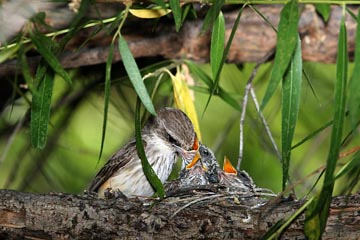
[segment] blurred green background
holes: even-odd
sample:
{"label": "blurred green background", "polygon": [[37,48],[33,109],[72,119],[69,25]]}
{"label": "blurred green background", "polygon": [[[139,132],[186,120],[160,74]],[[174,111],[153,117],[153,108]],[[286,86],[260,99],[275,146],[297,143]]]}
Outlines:
{"label": "blurred green background", "polygon": [[[43,193],[54,192],[82,193],[96,173],[113,153],[134,135],[134,116],[136,96],[128,79],[122,77],[125,73],[118,62],[113,67],[111,101],[104,150],[100,162],[98,159],[102,134],[104,95],[104,83],[105,66],[101,65],[71,71],[74,84],[71,89],[62,79],[56,78],[55,83],[48,141],[44,150],[36,150],[31,147],[30,140],[29,119],[25,119],[21,127],[18,123],[28,112],[29,105],[23,96],[18,96],[12,101],[10,97],[1,114],[0,129],[1,133],[0,152],[0,188],[6,188]],[[197,90],[207,85],[195,77],[195,104],[199,119],[203,143],[210,147],[215,153],[220,165],[225,155],[236,165],[239,152],[239,125],[240,113],[217,96],[213,96],[209,106],[204,114],[206,102],[209,96],[207,92]],[[308,75],[316,95],[312,91],[308,82],[303,80],[301,105],[293,145],[330,121],[333,115],[333,97],[335,77],[335,65],[306,62],[303,67]],[[253,101],[249,98],[244,127],[244,157],[240,168],[247,171],[259,187],[271,188],[275,193],[281,191],[281,165],[254,105]],[[293,150],[289,173],[292,183],[302,180],[296,187],[297,196],[305,196],[320,174],[308,175],[325,164],[328,152],[331,128],[327,128],[300,146]],[[242,105],[245,85],[255,65],[250,63],[242,65],[225,64],[219,85]],[[173,106],[173,101],[171,79],[167,76],[160,78],[153,77],[145,80],[150,94],[155,85],[159,84],[154,100],[155,107]],[[281,87],[263,111],[278,146],[280,148],[281,116]],[[254,88],[260,103],[264,94],[272,67],[272,63],[266,63],[260,67],[254,80]],[[356,134],[356,139],[344,142],[344,151],[360,144]],[[337,182],[335,194],[342,193],[343,179]],[[350,130],[349,119],[346,119],[344,137]],[[201,68],[211,75],[210,65],[201,65]],[[141,65],[145,68],[150,60],[142,59]],[[339,161],[345,163],[347,157]],[[352,64],[348,74],[352,73]],[[31,96],[24,91],[26,97]],[[176,169],[172,177],[176,177]],[[321,184],[315,188],[320,189]]]}

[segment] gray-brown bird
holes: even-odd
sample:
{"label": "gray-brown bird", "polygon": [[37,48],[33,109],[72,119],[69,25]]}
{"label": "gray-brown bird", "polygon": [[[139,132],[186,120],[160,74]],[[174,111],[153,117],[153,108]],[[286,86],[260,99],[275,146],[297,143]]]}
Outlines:
{"label": "gray-brown bird", "polygon": [[[192,168],[199,166],[199,162],[201,162],[202,169],[204,169],[203,174],[206,178],[209,183],[217,183],[222,186],[231,187],[235,188],[238,190],[246,192],[254,192],[256,187],[253,182],[250,176],[244,171],[237,171],[232,165],[229,159],[226,156],[224,159],[223,169],[220,169],[219,165],[217,161],[213,152],[209,148],[204,145],[200,143],[199,152],[200,153],[196,154],[191,163],[187,165],[189,176],[193,172]],[[200,177],[199,171],[195,171],[197,178],[201,178]],[[187,179],[191,179],[188,176]]]}
{"label": "gray-brown bird", "polygon": [[[157,116],[152,116],[145,125],[142,131],[142,138],[146,155],[150,164],[162,183],[166,181],[170,174],[178,156],[182,157],[185,163],[189,162],[193,159],[199,149],[198,140],[191,121],[183,111],[172,108],[163,108],[157,112]],[[89,192],[96,192],[99,197],[104,197],[104,192],[110,189],[113,191],[119,191],[127,197],[148,197],[154,194],[154,190],[144,174],[141,163],[137,153],[135,139],[132,139],[115,153],[98,173],[93,180],[89,188]]]}
{"label": "gray-brown bird", "polygon": [[199,142],[199,150],[196,154],[193,161],[184,168],[182,170],[179,175],[179,178],[166,183],[165,188],[166,192],[170,195],[182,189],[192,188],[190,187],[204,186],[215,183],[218,183],[218,175],[217,171],[218,169],[218,165],[215,157],[211,150],[204,145]]}
{"label": "gray-brown bird", "polygon": [[230,161],[227,157],[224,157],[223,170],[224,171],[219,171],[219,176],[218,174],[220,184],[225,186],[232,187],[239,189],[241,189],[245,192],[255,192],[256,187],[252,179],[247,172],[243,171],[237,171],[233,166]]}

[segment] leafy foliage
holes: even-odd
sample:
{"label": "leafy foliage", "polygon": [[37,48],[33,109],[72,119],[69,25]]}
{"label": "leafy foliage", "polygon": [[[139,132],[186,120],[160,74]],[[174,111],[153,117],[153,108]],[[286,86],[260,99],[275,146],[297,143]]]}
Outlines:
{"label": "leafy foliage", "polygon": [[291,152],[291,147],[298,115],[300,104],[301,91],[302,75],[302,62],[301,45],[300,36],[298,39],[295,51],[290,63],[289,67],[285,75],[283,83],[282,106],[282,155],[283,177],[283,182],[282,187],[285,191],[287,181],[289,176],[288,174],[290,162]]}
{"label": "leafy foliage", "polygon": [[355,63],[354,69],[351,80],[349,84],[349,97],[348,106],[350,113],[350,118],[353,129],[355,130],[355,129],[360,118],[360,93],[359,95],[360,89],[360,72],[355,69],[360,69],[360,9],[357,18],[356,40],[355,57],[354,61]]}
{"label": "leafy foliage", "polygon": [[46,63],[42,63],[38,68],[37,74],[35,80],[37,91],[33,95],[32,103],[31,108],[31,139],[32,145],[36,148],[42,149],[45,147],[47,138],[48,130],[48,126],[50,115],[51,103],[51,99],[53,90],[54,80],[54,74],[52,70],[48,67]]}
{"label": "leafy foliage", "polygon": [[320,239],[326,225],[332,194],[335,182],[334,176],[336,165],[340,151],[344,123],[346,100],[346,88],[347,82],[348,62],[347,39],[345,20],[345,8],[340,27],[338,47],[337,65],[337,69],[335,91],[335,104],[334,119],[331,137],[331,142],[327,162],[327,167],[325,172],[324,183],[318,199],[312,203],[313,207],[309,209],[306,227],[306,232],[309,239]]}
{"label": "leafy foliage", "polygon": [[289,65],[295,49],[297,42],[298,35],[297,30],[299,15],[298,5],[296,1],[297,0],[293,0],[286,4],[281,13],[280,22],[279,21],[277,44],[273,70],[270,78],[268,87],[261,105],[262,110],[263,109],[274,93],[277,87],[284,75]]}

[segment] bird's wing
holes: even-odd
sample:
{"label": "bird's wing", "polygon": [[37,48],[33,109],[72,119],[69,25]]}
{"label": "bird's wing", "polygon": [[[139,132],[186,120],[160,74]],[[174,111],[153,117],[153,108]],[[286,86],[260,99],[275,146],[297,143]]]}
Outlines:
{"label": "bird's wing", "polygon": [[[97,192],[104,182],[106,182],[112,175],[131,161],[132,159],[137,158],[136,142],[135,140],[131,140],[118,151],[114,154],[97,174],[93,180],[92,181],[89,188],[89,192]],[[143,140],[144,146],[145,147],[147,143]]]}

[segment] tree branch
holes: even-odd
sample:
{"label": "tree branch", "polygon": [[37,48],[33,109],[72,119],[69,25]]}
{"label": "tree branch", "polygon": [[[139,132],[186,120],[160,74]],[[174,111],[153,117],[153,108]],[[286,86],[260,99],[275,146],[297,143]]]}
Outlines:
{"label": "tree branch", "polygon": [[[280,220],[289,216],[302,206],[303,201],[285,201],[281,202],[269,201],[253,196],[232,195],[221,191],[213,193],[198,190],[190,195],[166,198],[160,202],[142,202],[136,199],[127,201],[122,199],[110,200],[94,199],[87,197],[60,193],[47,195],[18,192],[10,190],[0,190],[0,239],[4,238],[71,239],[110,239],[119,238],[152,239],[196,239],[206,238],[217,239],[258,239],[272,226]],[[324,239],[360,239],[360,217],[360,195],[354,195],[349,197],[335,197],[330,208],[330,215],[324,235]],[[304,239],[303,231],[304,213],[291,224],[282,237],[288,239]]]}
{"label": "tree branch", "polygon": [[[169,59],[177,59],[186,58],[201,62],[209,62],[210,33],[200,34],[203,20],[186,21],[178,34],[175,30],[174,24],[164,17],[156,24],[152,20],[136,19],[130,18],[123,30],[123,35],[128,42],[134,57],[161,57]],[[332,6],[330,19],[326,25],[317,13],[312,5],[305,5],[299,23],[299,30],[302,40],[303,60],[327,63],[335,63],[337,52],[338,32],[342,9],[338,6]],[[276,34],[271,27],[260,18],[253,10],[246,8],[242,15],[241,21],[228,56],[227,61],[231,63],[258,62],[267,52],[276,47]],[[81,50],[77,49],[92,33],[93,29],[86,29],[76,36],[67,47],[66,51],[59,57],[62,64],[65,68],[74,68],[102,63],[106,61],[112,36],[103,31],[94,36]],[[260,5],[256,8],[275,26],[277,26],[282,5]],[[353,56],[355,41],[356,22],[348,15],[346,22],[348,35],[349,55]],[[0,65],[0,77],[14,73],[20,68],[15,59]],[[238,11],[225,12],[226,28],[226,36],[229,36]],[[41,59],[37,56],[28,57],[29,64],[34,70]],[[121,55],[115,50],[114,55],[114,61],[121,61]],[[352,11],[357,11],[359,7],[352,7]],[[104,8],[101,12],[107,12]],[[108,7],[113,7],[110,3]]]}

